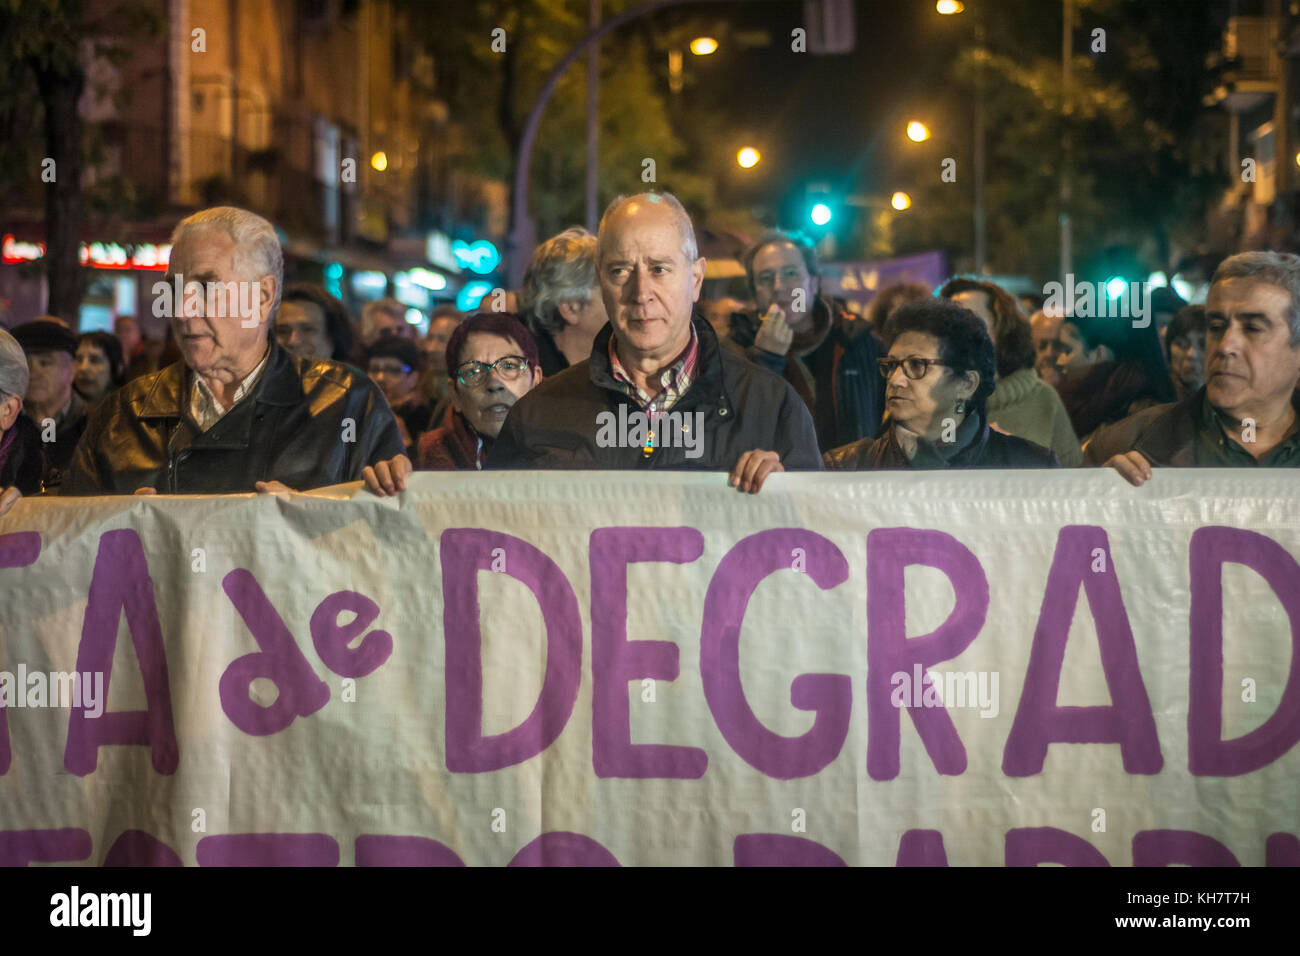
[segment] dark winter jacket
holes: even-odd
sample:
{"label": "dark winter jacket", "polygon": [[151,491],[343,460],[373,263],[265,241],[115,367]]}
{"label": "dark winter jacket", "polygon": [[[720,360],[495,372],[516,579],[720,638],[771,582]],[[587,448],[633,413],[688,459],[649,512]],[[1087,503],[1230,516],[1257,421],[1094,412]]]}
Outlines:
{"label": "dark winter jacket", "polygon": [[[1031,442],[989,428],[981,414],[973,435],[965,446],[956,452],[946,463],[949,468],[1005,469],[1054,467],[1059,464],[1055,453]],[[831,470],[909,469],[916,467],[899,444],[894,427],[887,427],[879,437],[863,439],[828,452],[825,457],[826,467]]]}
{"label": "dark winter jacket", "polygon": [[0,434],[0,491],[15,485],[24,496],[31,496],[42,492],[43,447],[39,427],[25,415],[19,414],[11,428]]}
{"label": "dark winter jacket", "polygon": [[721,346],[710,324],[698,313],[691,318],[700,343],[694,383],[668,412],[695,423],[695,413],[702,413],[703,433],[687,440],[662,440],[650,451],[626,441],[608,442],[607,438],[641,409],[616,387],[608,355],[612,326],[608,323],[596,337],[590,358],[543,382],[514,404],[488,459],[491,468],[611,469],[660,468],[729,471],[744,452],[759,449],[777,452],[786,470],[822,470],[810,413],[793,389],[777,376]]}
{"label": "dark winter jacket", "polygon": [[798,336],[785,356],[768,352],[753,345],[762,321],[755,312],[732,313],[729,337],[755,362],[786,378],[805,401],[813,415],[820,449],[829,449],[879,433],[883,410],[884,381],[878,370],[879,349],[866,321],[855,317],[831,298],[817,297],[813,309],[813,338],[800,353]]}
{"label": "dark winter jacket", "polygon": [[127,384],[103,401],[93,412],[60,492],[64,495],[129,494],[142,487],[154,487],[161,494],[253,493],[257,481],[277,481],[299,491],[362,479],[363,468],[405,452],[396,421],[379,387],[355,369],[335,361],[296,358],[274,342],[267,366],[251,392],[206,432],[199,432],[189,413],[191,373],[182,361]]}

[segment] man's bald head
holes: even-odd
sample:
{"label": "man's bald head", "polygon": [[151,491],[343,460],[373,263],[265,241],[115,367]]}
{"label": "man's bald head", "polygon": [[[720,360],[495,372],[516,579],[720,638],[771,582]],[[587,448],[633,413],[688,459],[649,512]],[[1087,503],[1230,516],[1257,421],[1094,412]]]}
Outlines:
{"label": "man's bald head", "polygon": [[610,203],[603,214],[598,228],[597,243],[597,264],[601,262],[608,245],[609,226],[614,220],[630,216],[634,217],[645,214],[654,217],[666,213],[671,215],[682,241],[681,250],[687,262],[691,263],[700,257],[692,221],[682,204],[671,193],[642,193],[630,196],[619,196]]}

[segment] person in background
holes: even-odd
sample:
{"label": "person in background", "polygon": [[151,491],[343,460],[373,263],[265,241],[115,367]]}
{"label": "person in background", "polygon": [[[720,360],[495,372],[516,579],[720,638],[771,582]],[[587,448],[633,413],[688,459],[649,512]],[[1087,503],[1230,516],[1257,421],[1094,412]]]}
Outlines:
{"label": "person in background", "polygon": [[86,427],[87,404],[73,387],[78,340],[76,335],[63,324],[42,318],[16,327],[12,333],[27,355],[30,376],[27,393],[24,399],[24,412],[37,426],[41,433],[43,452],[42,480],[46,490],[57,489],[62,482],[78,442]]}
{"label": "person in background", "polygon": [[121,346],[114,336],[102,331],[83,333],[78,339],[74,380],[74,388],[88,406],[92,406],[125,382],[125,365]]}
{"label": "person in background", "polygon": [[820,269],[813,245],[802,234],[773,231],[762,235],[742,256],[756,306],[755,312],[733,312],[729,337],[751,361],[782,376],[795,390],[813,414],[819,448],[826,449],[879,431],[883,390],[873,372],[879,352],[866,324],[847,311],[841,303],[820,294]]}
{"label": "person in background", "polygon": [[27,358],[22,348],[10,333],[0,327],[0,515],[5,514],[21,496],[39,494],[42,490],[43,451],[39,428],[22,412],[24,397],[28,390],[30,376]]}
{"label": "person in background", "polygon": [[598,286],[595,263],[596,237],[583,228],[576,226],[565,230],[540,245],[535,251],[526,271],[518,298],[521,311],[528,316],[537,341],[543,375],[549,377],[589,357],[596,334],[604,327],[608,320]]}
{"label": "person in background", "polygon": [[1059,386],[1061,376],[1056,364],[1060,350],[1059,335],[1063,317],[1040,309],[1032,314],[1030,321],[1032,340],[1035,355],[1034,368],[1043,382],[1055,389]]}
{"label": "person in background", "polygon": [[424,363],[424,369],[417,387],[422,400],[434,408],[433,424],[440,423],[449,401],[448,372],[446,357],[446,348],[454,331],[462,323],[463,315],[454,305],[442,305],[433,310],[428,331],[418,344]]}
{"label": "person in background", "polygon": [[940,289],[940,297],[952,300],[974,312],[985,323],[994,344],[997,361],[997,382],[986,409],[990,427],[1022,438],[1053,451],[1062,466],[1073,467],[1082,464],[1082,452],[1061,399],[1055,390],[1040,380],[1033,367],[1035,358],[1031,328],[1010,294],[994,283],[958,277],[951,280]]}
{"label": "person in background", "polygon": [[1155,467],[1300,468],[1300,276],[1300,255],[1272,252],[1245,252],[1226,258],[1214,273],[1205,308],[1205,385],[1180,401],[1144,410],[1100,431],[1084,449],[1087,462],[1113,468],[1136,487],[1151,479]]}
{"label": "person in background", "polygon": [[425,433],[418,443],[417,470],[481,470],[513,405],[543,380],[536,340],[516,314],[489,312],[477,314],[456,327],[446,348],[446,361],[452,372],[450,386],[451,405],[436,429]]}
{"label": "person in background", "polygon": [[1175,400],[1175,393],[1154,321],[1136,329],[1130,319],[1113,317],[1088,317],[1069,315],[1062,319],[1057,367],[1062,379],[1057,387],[1077,436],[1085,444],[1094,431],[1102,425],[1116,422],[1142,409]]}
{"label": "person in background", "polygon": [[384,298],[368,302],[362,307],[361,335],[363,346],[368,347],[382,337],[393,335],[414,341],[417,336],[416,329],[407,319],[408,307],[395,298]]}
{"label": "person in background", "polygon": [[1055,453],[1027,440],[989,428],[985,404],[994,391],[997,358],[984,321],[953,301],[932,298],[903,305],[894,314],[895,336],[887,357],[878,363],[887,384],[887,422],[879,437],[868,437],[826,453],[825,464],[831,470],[1055,467],[1057,460]]}
{"label": "person in background", "polygon": [[346,306],[322,287],[309,283],[292,283],[285,286],[281,303],[274,320],[274,330],[278,343],[294,356],[309,359],[329,359],[350,364],[354,361],[352,324]]}
{"label": "person in background", "polygon": [[[92,413],[60,493],[66,495],[145,494],[225,494],[303,491],[359,480],[377,496],[401,493],[412,465],[403,450],[396,421],[377,385],[349,366],[326,359],[310,360],[292,356],[271,337],[271,324],[279,304],[283,282],[283,252],[274,226],[261,216],[232,206],[200,210],[176,225],[166,281],[193,290],[166,311],[183,359],[111,393]],[[194,286],[201,282],[241,288],[236,315],[225,315],[225,306],[207,314],[215,299]]]}
{"label": "person in background", "polygon": [[1204,306],[1186,306],[1178,311],[1166,329],[1165,340],[1166,356],[1178,400],[1184,400],[1204,385],[1204,366],[1206,342],[1206,311]]}
{"label": "person in background", "polygon": [[1043,295],[1031,292],[1022,292],[1016,298],[1017,304],[1022,314],[1026,316],[1031,316],[1043,308],[1045,300]]}
{"label": "person in background", "polygon": [[909,302],[926,300],[933,297],[933,289],[924,283],[918,282],[897,282],[880,289],[871,299],[867,307],[866,318],[872,329],[882,352],[887,351],[892,338],[892,328],[889,323],[889,319],[900,306]]}
{"label": "person in background", "polygon": [[421,357],[415,343],[404,337],[386,335],[372,344],[366,352],[367,371],[371,380],[379,385],[398,420],[403,442],[408,450],[408,455],[412,455],[420,436],[431,427],[432,408],[421,399],[416,387],[420,376]]}

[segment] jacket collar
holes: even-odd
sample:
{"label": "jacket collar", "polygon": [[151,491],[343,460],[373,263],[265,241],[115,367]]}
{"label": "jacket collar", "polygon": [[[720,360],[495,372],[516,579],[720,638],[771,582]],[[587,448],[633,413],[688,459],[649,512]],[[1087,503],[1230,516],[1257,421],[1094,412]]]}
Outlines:
{"label": "jacket collar", "polygon": [[[267,405],[291,406],[302,398],[301,376],[296,359],[275,341],[271,343],[271,353],[264,371],[252,394],[244,399]],[[140,418],[180,418],[187,407],[192,373],[183,360],[172,364],[154,376],[153,384],[138,405],[137,413]]]}
{"label": "jacket collar", "polygon": [[[697,311],[692,311],[691,321],[699,341],[695,380],[673,408],[683,410],[700,405],[713,405],[724,415],[732,414],[733,406],[727,393],[723,376],[721,347],[711,324]],[[589,379],[595,386],[616,394],[620,402],[630,401],[619,389],[613,377],[609,356],[609,342],[613,335],[612,322],[607,322],[595,338],[589,363]]]}
{"label": "jacket collar", "polygon": [[1202,386],[1199,390],[1181,401],[1170,406],[1156,418],[1135,444],[1134,448],[1156,464],[1180,467],[1189,467],[1195,465],[1195,450],[1197,433],[1201,420],[1200,412],[1206,396],[1206,387]]}

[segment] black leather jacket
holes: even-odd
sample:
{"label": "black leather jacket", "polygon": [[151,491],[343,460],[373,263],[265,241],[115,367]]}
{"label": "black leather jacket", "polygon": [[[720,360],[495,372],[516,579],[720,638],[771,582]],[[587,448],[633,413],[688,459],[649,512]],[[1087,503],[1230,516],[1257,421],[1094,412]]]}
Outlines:
{"label": "black leather jacket", "polygon": [[[979,425],[970,443],[957,452],[947,463],[949,468],[977,468],[1000,469],[1057,467],[1059,463],[1055,453],[1029,441],[990,429],[984,416],[980,415]],[[827,452],[824,458],[827,470],[911,469],[913,465],[897,441],[894,429],[887,424],[877,438],[869,437]]]}
{"label": "black leather jacket", "polygon": [[129,494],[142,487],[154,487],[161,494],[253,493],[257,481],[277,481],[300,491],[361,479],[364,467],[405,453],[396,421],[379,387],[353,368],[336,361],[297,359],[274,342],[268,363],[254,390],[204,433],[189,418],[191,374],[183,361],[127,384],[108,397],[92,414],[59,493],[63,495]]}
{"label": "black leather jacket", "polygon": [[696,379],[673,407],[671,412],[703,415],[703,434],[697,457],[690,457],[685,449],[666,444],[647,454],[639,447],[601,447],[599,417],[604,411],[616,416],[621,405],[630,413],[639,410],[635,402],[616,388],[607,351],[613,328],[608,322],[594,340],[591,357],[544,381],[514,405],[489,456],[489,468],[731,470],[743,452],[759,449],[777,452],[787,470],[822,470],[811,414],[794,389],[781,378],[722,346],[709,323],[697,313],[692,319],[700,342]]}

